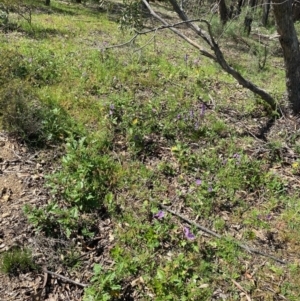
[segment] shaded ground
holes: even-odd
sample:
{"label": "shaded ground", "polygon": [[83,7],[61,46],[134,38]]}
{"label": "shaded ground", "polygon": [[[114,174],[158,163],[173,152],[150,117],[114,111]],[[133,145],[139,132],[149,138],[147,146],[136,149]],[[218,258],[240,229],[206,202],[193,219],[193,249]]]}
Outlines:
{"label": "shaded ground", "polygon": [[[44,175],[52,170],[51,162],[57,155],[57,151],[53,149],[46,152],[32,152],[14,139],[9,137],[3,131],[0,135],[0,254],[15,247],[32,249],[34,262],[50,271],[82,284],[88,283],[91,276],[93,263],[100,262],[105,265],[105,256],[112,240],[110,232],[111,222],[108,218],[99,219],[97,223],[99,235],[90,241],[82,242],[79,236],[68,241],[46,237],[41,233],[35,232],[33,226],[28,223],[23,211],[24,205],[28,204],[37,206],[45,204],[51,198],[43,186],[45,181]],[[0,280],[1,284],[0,295],[0,301],[17,300],[81,300],[83,290],[81,286],[75,285],[58,277],[45,273],[41,270],[28,273],[8,276],[0,272]]]}

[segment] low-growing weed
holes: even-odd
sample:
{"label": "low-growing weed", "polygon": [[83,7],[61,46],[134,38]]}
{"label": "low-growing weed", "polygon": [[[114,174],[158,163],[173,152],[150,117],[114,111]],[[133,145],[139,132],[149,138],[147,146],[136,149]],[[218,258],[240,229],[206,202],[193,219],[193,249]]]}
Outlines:
{"label": "low-growing weed", "polygon": [[56,202],[50,202],[46,207],[42,209],[38,209],[34,207],[27,205],[24,207],[24,211],[27,216],[28,220],[35,226],[37,230],[44,232],[46,236],[58,237],[65,236],[69,238],[74,231],[77,232],[78,228],[79,215],[78,208],[74,207],[68,208],[60,208]]}
{"label": "low-growing weed", "polygon": [[124,266],[120,265],[112,271],[105,271],[100,264],[95,264],[93,269],[94,271],[94,275],[91,280],[93,284],[88,288],[85,291],[84,301],[94,300],[95,301],[107,301],[117,299],[120,295],[122,287],[121,282],[118,276],[123,272],[123,267]]}
{"label": "low-growing weed", "polygon": [[31,252],[29,249],[24,249],[14,248],[1,254],[0,261],[0,269],[3,273],[11,275],[17,275],[21,273],[24,273],[37,269],[37,267],[33,260]]}
{"label": "low-growing weed", "polygon": [[110,188],[115,184],[118,165],[111,157],[102,153],[105,142],[99,141],[95,139],[87,137],[83,137],[78,139],[72,137],[67,139],[66,148],[66,153],[62,160],[62,169],[48,178],[48,186],[56,196],[61,197],[69,204],[76,207],[80,210],[85,210],[89,208],[98,208],[102,206],[105,195],[108,193]]}

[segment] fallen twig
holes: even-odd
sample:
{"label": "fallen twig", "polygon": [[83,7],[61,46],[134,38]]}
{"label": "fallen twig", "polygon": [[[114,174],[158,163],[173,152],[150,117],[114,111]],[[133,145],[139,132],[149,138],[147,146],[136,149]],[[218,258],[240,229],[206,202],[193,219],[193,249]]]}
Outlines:
{"label": "fallen twig", "polygon": [[[170,209],[169,208],[169,207],[162,204],[160,204],[160,208],[161,207],[170,213],[178,217],[192,225],[196,227],[202,231],[220,239],[224,238],[223,236],[201,225],[174,211]],[[248,246],[238,241],[236,241],[237,245],[241,248],[247,251],[247,252],[256,254],[273,259],[273,260],[282,264],[287,264],[287,262],[277,258],[272,255],[264,253],[258,250]]]}
{"label": "fallen twig", "polygon": [[52,275],[50,276],[54,276],[61,279],[65,281],[81,287],[85,287],[89,286],[87,284],[83,284],[72,280],[71,279],[61,275],[48,270],[45,268],[43,268],[43,272]]}
{"label": "fallen twig", "polygon": [[248,301],[251,301],[251,298],[250,297],[242,286],[234,280],[232,278],[231,280],[236,286],[236,287],[244,293]]}

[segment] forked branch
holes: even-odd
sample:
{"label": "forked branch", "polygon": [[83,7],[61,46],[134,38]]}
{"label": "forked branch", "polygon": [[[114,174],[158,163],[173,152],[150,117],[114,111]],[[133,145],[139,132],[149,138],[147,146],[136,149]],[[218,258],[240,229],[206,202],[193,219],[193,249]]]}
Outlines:
{"label": "forked branch", "polygon": [[152,8],[146,0],[142,0],[144,4],[147,8],[152,16],[158,20],[175,33],[195,48],[199,50],[201,54],[212,59],[218,63],[222,68],[226,72],[236,79],[240,85],[258,95],[265,101],[268,103],[273,110],[277,110],[276,100],[268,93],[264,90],[255,85],[250,81],[246,80],[240,73],[229,65],[224,56],[220,48],[214,38],[212,33],[211,26],[209,22],[205,20],[199,20],[207,25],[208,31],[202,29],[192,22],[187,22],[189,21],[187,15],[181,9],[178,4],[176,0],[169,0],[174,10],[183,21],[186,21],[186,25],[190,28],[207,43],[210,48],[213,52],[213,54],[203,49],[200,45],[183,34],[178,30],[170,26],[167,21],[154,12]]}

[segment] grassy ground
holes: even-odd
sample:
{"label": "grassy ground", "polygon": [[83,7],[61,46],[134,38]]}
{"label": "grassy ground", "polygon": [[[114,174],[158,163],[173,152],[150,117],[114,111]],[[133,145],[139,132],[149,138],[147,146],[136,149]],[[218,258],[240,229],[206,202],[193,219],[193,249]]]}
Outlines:
{"label": "grassy ground", "polygon": [[[99,210],[111,219],[110,249],[107,260],[95,263],[90,259],[94,272],[89,285],[84,291],[83,300],[217,300],[298,300],[300,292],[299,273],[299,176],[300,172],[298,123],[292,118],[287,117],[272,121],[272,115],[260,100],[242,88],[216,65],[196,53],[185,43],[168,31],[138,38],[134,43],[118,48],[104,49],[108,46],[127,42],[133,34],[128,31],[121,31],[116,20],[119,7],[112,6],[102,13],[86,7],[52,1],[51,7],[34,13],[31,26],[19,19],[20,30],[0,34],[1,47],[2,83],[6,83],[11,91],[19,91],[20,83],[29,89],[27,100],[33,96],[39,101],[37,125],[29,133],[22,130],[23,123],[16,128],[28,142],[52,146],[56,143],[64,146],[63,156],[56,162],[57,170],[49,175],[47,186],[52,194],[44,208],[25,207],[30,223],[48,236],[77,240],[88,240],[97,236],[96,226]],[[284,89],[284,71],[281,58],[272,53],[268,55],[265,68],[259,69],[261,52],[253,54],[258,44],[248,45],[231,35],[222,37],[220,41],[231,64],[259,85],[280,99]],[[199,229],[195,222],[215,232],[215,237]],[[11,63],[5,65],[5,57],[10,55]],[[29,101],[29,112],[37,107]],[[7,89],[2,88],[1,99],[7,94]],[[80,246],[76,245],[74,252],[82,253]],[[246,245],[253,251],[248,253]],[[274,41],[273,50],[278,46]]]}

